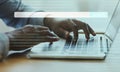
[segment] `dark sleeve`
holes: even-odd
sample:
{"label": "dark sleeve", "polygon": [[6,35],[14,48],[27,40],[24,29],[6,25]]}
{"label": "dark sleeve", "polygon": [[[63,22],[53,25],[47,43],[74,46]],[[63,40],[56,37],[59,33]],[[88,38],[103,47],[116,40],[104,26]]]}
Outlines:
{"label": "dark sleeve", "polygon": [[43,25],[43,19],[45,18],[35,18],[37,19],[33,18],[28,19],[30,18],[14,18],[14,12],[33,12],[37,11],[33,9],[28,6],[24,5],[21,1],[22,0],[0,0],[0,10],[1,8],[0,13],[0,18],[4,21],[6,25],[17,28],[22,27],[25,25],[29,24],[33,24],[33,22],[35,26],[35,24],[39,25],[37,24],[42,25]]}

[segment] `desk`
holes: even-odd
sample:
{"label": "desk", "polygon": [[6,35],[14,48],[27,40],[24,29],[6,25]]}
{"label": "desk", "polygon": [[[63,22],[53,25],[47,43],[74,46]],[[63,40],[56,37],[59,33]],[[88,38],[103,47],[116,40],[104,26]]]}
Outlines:
{"label": "desk", "polygon": [[5,62],[1,62],[0,65],[0,72],[120,72],[120,51],[119,53],[120,49],[120,37],[119,39],[120,35],[120,32],[119,32],[113,44],[112,48],[111,48],[109,53],[106,59],[104,60],[50,60],[36,59],[38,60],[34,59],[27,59],[25,56],[25,54],[18,55],[16,56],[12,56],[8,57],[8,58]]}

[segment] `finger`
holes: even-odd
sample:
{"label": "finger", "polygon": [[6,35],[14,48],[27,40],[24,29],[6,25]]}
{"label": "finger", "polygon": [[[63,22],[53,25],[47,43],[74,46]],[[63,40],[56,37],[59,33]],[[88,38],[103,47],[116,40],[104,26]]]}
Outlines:
{"label": "finger", "polygon": [[83,29],[83,30],[85,34],[86,39],[88,40],[89,38],[89,34],[90,34],[89,30],[88,25],[83,22],[73,19],[73,20],[76,24],[78,26],[77,29]]}
{"label": "finger", "polygon": [[74,35],[74,41],[77,41],[78,37],[78,32],[77,25],[70,19],[69,18],[69,22],[72,26],[72,30]]}
{"label": "finger", "polygon": [[85,26],[84,25],[83,30],[85,34],[86,39],[89,40],[90,36],[90,31],[89,33],[88,25],[86,23]]}
{"label": "finger", "polygon": [[44,30],[49,30],[49,28],[47,27],[42,26],[38,26],[34,28],[39,31]]}
{"label": "finger", "polygon": [[49,28],[44,26],[36,25],[29,25],[31,24],[24,26],[24,28],[34,28],[40,30],[49,30]]}
{"label": "finger", "polygon": [[96,36],[96,34],[92,28],[88,25],[89,30],[90,34],[93,34],[91,35]]}
{"label": "finger", "polygon": [[10,40],[14,42],[49,42],[58,41],[60,39],[58,37],[46,36],[39,36],[37,37],[36,37],[32,38],[34,37],[30,38],[19,38],[21,39],[17,38],[11,38]]}
{"label": "finger", "polygon": [[41,42],[51,42],[58,41],[60,39],[57,37],[45,36],[42,38],[38,40]]}
{"label": "finger", "polygon": [[52,42],[60,40],[59,39],[55,37],[46,36],[45,38],[45,36],[41,39],[14,39],[11,43],[11,48],[16,50],[20,50],[26,48],[32,47],[34,45],[38,44],[42,42]]}
{"label": "finger", "polygon": [[48,27],[40,26],[27,25],[24,27],[20,29],[25,33],[26,33],[39,32],[39,31],[44,30],[49,30],[49,28]]}
{"label": "finger", "polygon": [[56,35],[52,33],[48,30],[43,30],[37,33],[41,34],[39,35],[42,36],[56,36]]}

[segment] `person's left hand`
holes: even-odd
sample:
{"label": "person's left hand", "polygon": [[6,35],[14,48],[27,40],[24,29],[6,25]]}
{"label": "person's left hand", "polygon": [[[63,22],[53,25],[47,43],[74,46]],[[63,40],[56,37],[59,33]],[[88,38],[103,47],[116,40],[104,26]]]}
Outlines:
{"label": "person's left hand", "polygon": [[76,41],[78,38],[78,30],[82,29],[84,31],[86,39],[89,40],[90,36],[91,33],[94,37],[96,34],[92,28],[87,24],[81,21],[74,19],[61,19],[49,18],[45,18],[44,22],[46,26],[50,28],[53,32],[57,34],[58,36],[66,39],[69,38],[70,35],[68,34],[71,32],[75,33],[74,34],[74,40]]}
{"label": "person's left hand", "polygon": [[4,33],[7,35],[5,36],[8,36],[10,43],[10,50],[22,50],[33,46],[42,42],[51,42],[58,41],[59,40],[58,36],[57,38],[55,34],[54,36],[54,34],[50,32],[48,27],[41,26],[27,25],[23,27],[15,30],[13,31],[8,32]]}

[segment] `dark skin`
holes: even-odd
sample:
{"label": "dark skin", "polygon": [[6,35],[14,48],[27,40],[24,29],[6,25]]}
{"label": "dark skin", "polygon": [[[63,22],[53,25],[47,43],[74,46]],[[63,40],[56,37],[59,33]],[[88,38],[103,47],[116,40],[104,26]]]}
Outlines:
{"label": "dark skin", "polygon": [[91,33],[94,37],[96,34],[92,28],[87,24],[83,22],[79,21],[75,19],[63,19],[62,21],[62,19],[48,18],[44,19],[46,20],[45,23],[45,25],[51,29],[54,33],[58,35],[58,36],[63,38],[66,39],[70,36],[69,33],[72,32],[74,33],[74,40],[76,41],[78,38],[78,30],[82,29],[84,31],[86,39],[89,40],[90,36]]}
{"label": "dark skin", "polygon": [[9,37],[10,43],[10,50],[20,50],[31,47],[34,45],[39,44],[41,42],[52,42],[57,41],[60,39],[57,37],[52,33],[50,31],[48,27],[40,26],[36,26],[36,27],[32,25],[27,25],[19,29],[13,30],[15,31],[8,32],[5,34]]}
{"label": "dark skin", "polygon": [[[90,36],[91,33],[94,37],[96,35],[93,29],[87,24],[83,22],[73,19],[68,19],[48,18],[47,17],[44,20],[44,24],[46,25],[42,26],[36,26],[36,27],[32,25],[28,25],[23,27],[19,29],[17,29],[13,31],[5,33],[8,37],[10,41],[10,50],[20,50],[28,48],[32,46],[40,43],[41,42],[51,42],[58,41],[59,39],[58,37],[49,31],[51,30],[60,37],[66,39],[67,39],[71,36],[69,35],[71,31],[72,32],[74,33],[74,40],[75,42],[78,38],[78,30],[82,29],[84,31],[86,39],[89,40]],[[19,44],[22,43],[22,45],[17,45]],[[17,44],[15,43],[19,43]]]}

